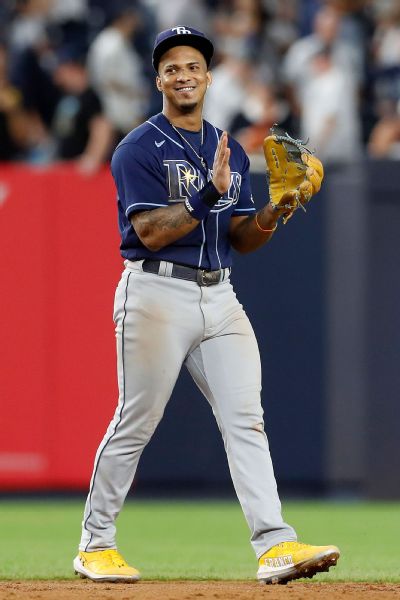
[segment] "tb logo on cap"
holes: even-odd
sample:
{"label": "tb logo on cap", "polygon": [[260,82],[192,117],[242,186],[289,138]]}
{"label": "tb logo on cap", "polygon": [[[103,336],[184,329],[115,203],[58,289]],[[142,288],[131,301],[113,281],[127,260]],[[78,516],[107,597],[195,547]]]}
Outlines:
{"label": "tb logo on cap", "polygon": [[171,31],[176,31],[177,34],[191,34],[192,32],[184,27],[176,27],[171,29],[173,30]]}

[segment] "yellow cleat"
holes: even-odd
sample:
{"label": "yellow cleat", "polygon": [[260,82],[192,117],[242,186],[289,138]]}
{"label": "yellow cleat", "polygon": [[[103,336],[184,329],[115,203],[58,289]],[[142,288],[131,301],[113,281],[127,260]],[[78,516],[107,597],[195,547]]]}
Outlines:
{"label": "yellow cleat", "polygon": [[127,583],[134,582],[140,579],[140,573],[134,568],[128,565],[119,552],[115,549],[90,552],[86,552],[80,551],[73,562],[75,573],[80,575],[83,578],[88,578],[94,581],[101,582],[123,582]]}
{"label": "yellow cleat", "polygon": [[296,542],[284,542],[274,546],[267,552],[262,555],[259,560],[259,568],[257,574],[257,579],[267,584],[272,583],[276,583],[285,584],[289,581],[303,577],[310,578],[319,572],[328,571],[330,567],[336,565],[340,555],[339,549],[335,546],[314,546]]}

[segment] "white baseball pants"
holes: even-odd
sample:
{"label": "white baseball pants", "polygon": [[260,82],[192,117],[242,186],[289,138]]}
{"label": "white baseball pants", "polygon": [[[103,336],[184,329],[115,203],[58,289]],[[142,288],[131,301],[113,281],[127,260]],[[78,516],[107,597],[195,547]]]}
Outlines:
{"label": "white baseball pants", "polygon": [[116,325],[119,400],[114,416],[98,449],[84,515],[80,550],[87,551],[115,548],[115,522],[134,478],[140,456],[161,419],[183,364],[187,367],[194,380],[210,404],[222,435],[234,486],[251,532],[251,543],[258,557],[275,544],[296,539],[295,531],[283,521],[267,438],[263,426],[263,412],[260,399],[261,375],[259,351],[252,327],[227,278],[218,284],[201,288],[197,283],[170,277],[170,263],[162,263],[164,276],[142,272],[142,261],[126,262],[126,267],[116,291],[114,317]]}

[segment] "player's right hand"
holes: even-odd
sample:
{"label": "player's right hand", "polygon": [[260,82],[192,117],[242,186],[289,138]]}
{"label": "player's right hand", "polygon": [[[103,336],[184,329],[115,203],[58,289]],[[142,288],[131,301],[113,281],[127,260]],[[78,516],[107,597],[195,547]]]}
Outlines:
{"label": "player's right hand", "polygon": [[228,147],[228,135],[225,130],[222,134],[217,147],[214,159],[213,168],[213,176],[212,180],[215,187],[221,195],[228,191],[230,185],[231,175],[229,163],[230,154],[230,150]]}

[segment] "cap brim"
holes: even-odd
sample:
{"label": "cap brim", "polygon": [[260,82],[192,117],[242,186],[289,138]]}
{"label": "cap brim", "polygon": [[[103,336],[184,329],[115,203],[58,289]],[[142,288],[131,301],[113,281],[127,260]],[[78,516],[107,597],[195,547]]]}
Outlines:
{"label": "cap brim", "polygon": [[185,34],[187,35],[175,36],[166,39],[156,47],[153,53],[153,66],[157,73],[158,72],[158,68],[162,55],[170,49],[177,46],[190,46],[200,51],[203,55],[206,61],[207,67],[209,67],[214,51],[213,44],[207,38],[193,34]]}

